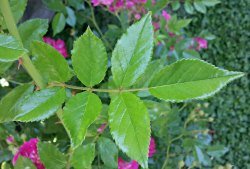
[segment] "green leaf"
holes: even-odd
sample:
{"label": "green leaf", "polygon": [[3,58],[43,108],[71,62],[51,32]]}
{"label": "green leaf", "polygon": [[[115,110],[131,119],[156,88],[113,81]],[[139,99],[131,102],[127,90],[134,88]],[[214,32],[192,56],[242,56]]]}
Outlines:
{"label": "green leaf", "polygon": [[28,95],[32,93],[33,89],[33,87],[32,85],[24,84],[26,85],[22,85],[15,88],[9,93],[4,97],[2,99],[0,102],[0,121],[1,123],[6,122],[12,121],[15,117],[17,113],[17,109],[20,105],[21,101]]}
{"label": "green leaf", "polygon": [[112,54],[111,63],[113,68],[111,68],[114,80],[117,86],[124,87],[128,87],[134,84],[137,79],[143,74],[150,60],[152,52],[153,44],[153,27],[151,21],[151,15],[147,14],[138,22],[129,27],[127,31],[121,38],[117,43],[115,48]]}
{"label": "green leaf", "polygon": [[209,146],[206,152],[207,152],[207,154],[211,156],[216,158],[220,158],[222,156],[226,153],[228,152],[228,148],[227,148],[222,145],[212,145],[214,146]]}
{"label": "green leaf", "polygon": [[76,95],[69,99],[69,100],[66,104],[63,110],[64,110],[62,117],[63,123],[71,139],[72,146],[75,148],[82,144],[82,143],[84,139],[88,128],[95,120],[100,113],[102,109],[102,105],[101,101],[98,96],[93,93],[88,92],[84,92]]}
{"label": "green leaf", "polygon": [[54,17],[52,22],[53,36],[54,36],[59,33],[63,30],[66,24],[66,20],[64,14],[62,13],[57,13]]}
{"label": "green leaf", "polygon": [[194,9],[191,3],[187,1],[185,1],[184,6],[185,11],[190,14],[193,14],[194,13]]}
{"label": "green leaf", "polygon": [[174,15],[174,17],[173,15],[168,23],[168,27],[169,31],[174,33],[178,35],[182,34],[181,33],[181,29],[182,29],[187,26],[189,25],[189,23],[193,20],[189,19],[182,19],[178,20],[176,15]]}
{"label": "green leaf", "polygon": [[76,23],[76,16],[74,10],[73,11],[70,7],[66,7],[67,13],[68,16],[66,20],[67,24],[71,26],[72,27],[74,27]]}
{"label": "green leaf", "polygon": [[217,68],[210,64],[201,60],[189,59],[183,59],[171,65],[164,67],[160,72],[155,75],[150,84],[149,90],[152,95],[158,98],[163,99],[169,101],[175,101],[179,102],[191,99],[203,99],[209,97],[217,92],[228,83],[244,75],[243,73],[239,72],[233,72]]}
{"label": "green leaf", "polygon": [[26,52],[26,51],[22,46],[20,42],[13,37],[8,35],[2,34],[0,34],[0,61],[4,62],[8,62],[18,60],[18,58]]}
{"label": "green leaf", "polygon": [[99,83],[103,80],[104,77],[106,72],[108,63],[107,54],[104,46],[101,40],[94,35],[90,29],[89,27],[84,34],[74,43],[74,47],[72,53],[72,64],[76,74],[80,81],[85,85],[90,87],[95,85]]}
{"label": "green leaf", "polygon": [[82,9],[83,11],[84,7],[84,0],[68,0],[69,5],[73,7],[77,10],[81,10]]}
{"label": "green leaf", "polygon": [[[158,59],[158,60],[151,61],[147,67],[145,71],[137,80],[135,84],[135,85],[132,86],[135,88],[144,88],[148,87],[149,84],[152,79],[157,72],[163,68],[162,60]],[[151,94],[147,91],[142,91],[138,92],[138,94],[140,97],[146,97],[150,95]]]}
{"label": "green leaf", "polygon": [[194,4],[194,6],[197,11],[205,14],[207,10],[206,11],[206,7],[202,1],[195,1]]}
{"label": "green leaf", "polygon": [[65,101],[66,93],[64,88],[47,88],[49,89],[44,89],[40,91],[35,92],[31,95],[27,96],[21,101],[20,106],[17,107],[16,114],[14,121],[20,121],[25,122],[32,121],[36,121],[45,119],[54,114],[61,106],[64,101]]}
{"label": "green leaf", "polygon": [[180,7],[181,6],[179,1],[175,1],[171,3],[172,9],[175,11],[177,11]]}
{"label": "green leaf", "polygon": [[219,1],[221,0],[203,0],[202,3],[207,6],[210,7],[214,6],[222,2]]}
{"label": "green leaf", "polygon": [[63,169],[65,168],[67,163],[67,159],[66,155],[65,155],[58,150],[57,147],[52,144],[48,143],[43,143],[39,142],[38,145],[38,153],[40,158],[46,169]]}
{"label": "green leaf", "polygon": [[18,28],[18,30],[20,34],[21,38],[23,42],[23,44],[26,49],[30,49],[31,43],[35,40],[42,41],[42,38],[46,33],[48,29],[48,20],[46,19],[31,19],[21,24]]}
{"label": "green leaf", "polygon": [[93,144],[86,144],[88,145],[83,145],[78,147],[78,148],[74,150],[71,161],[71,163],[74,168],[75,169],[90,169],[91,167],[91,165],[95,157],[95,145]]}
{"label": "green leaf", "polygon": [[21,19],[23,15],[27,4],[27,0],[11,0],[9,1],[12,13],[14,18],[16,22],[17,23],[18,23],[20,19]]}
{"label": "green leaf", "polygon": [[50,9],[54,11],[66,13],[66,9],[65,5],[64,5],[62,0],[42,0],[45,5]]}
{"label": "green leaf", "polygon": [[47,44],[43,42],[42,42],[37,41],[33,42],[31,47],[34,58],[33,57],[34,64],[39,71],[43,78],[47,82],[52,82],[56,81],[61,82],[65,82],[69,80],[72,76],[72,74],[67,62],[64,58],[58,51],[48,44]]}
{"label": "green leaf", "polygon": [[17,161],[14,167],[14,169],[36,169],[36,168],[32,162],[29,158],[26,158],[22,156],[19,156]]}
{"label": "green leaf", "polygon": [[117,164],[118,158],[118,150],[114,142],[108,138],[102,137],[98,139],[98,148],[101,158],[105,165],[106,166],[110,168],[118,168]]}
{"label": "green leaf", "polygon": [[4,74],[6,70],[8,70],[11,66],[13,63],[14,62],[1,62],[0,60],[0,75]]}
{"label": "green leaf", "polygon": [[121,150],[127,154],[131,158],[137,161],[142,167],[147,168],[148,164],[148,150],[150,138],[150,124],[149,115],[147,109],[142,101],[132,93],[122,93],[117,96],[112,98],[109,111],[109,124],[112,136]]}

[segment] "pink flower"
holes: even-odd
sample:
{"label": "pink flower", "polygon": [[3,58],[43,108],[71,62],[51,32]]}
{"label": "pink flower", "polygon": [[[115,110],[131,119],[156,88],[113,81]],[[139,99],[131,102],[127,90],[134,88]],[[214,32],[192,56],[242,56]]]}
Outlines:
{"label": "pink flower", "polygon": [[49,37],[43,37],[43,41],[48,44],[52,46],[60,53],[65,57],[63,58],[67,58],[68,56],[68,55],[65,42],[62,40],[61,39],[55,40]]}
{"label": "pink flower", "polygon": [[200,37],[197,37],[193,39],[198,43],[197,50],[201,50],[203,47],[203,49],[207,49],[208,45],[207,42],[208,41]]}
{"label": "pink flower", "polygon": [[20,155],[21,156],[22,156],[30,159],[37,168],[38,169],[45,169],[45,168],[41,161],[40,162],[40,158],[38,154],[37,143],[40,141],[36,138],[33,138],[23,144],[19,149],[17,153],[14,156],[12,161],[13,165],[15,165]]}
{"label": "pink flower", "polygon": [[101,1],[99,0],[91,0],[92,4],[95,6],[96,6],[100,5]]}
{"label": "pink flower", "polygon": [[153,137],[151,137],[150,141],[149,150],[148,157],[152,157],[156,152],[156,146],[155,141]]}
{"label": "pink flower", "polygon": [[171,15],[168,13],[166,12],[168,11],[163,10],[162,13],[163,18],[164,17],[166,21],[169,21],[171,19]]}
{"label": "pink flower", "polygon": [[105,130],[107,123],[106,125],[105,123],[101,125],[97,130],[97,132],[102,133],[103,133],[104,129]]}
{"label": "pink flower", "polygon": [[102,4],[105,5],[109,6],[110,5],[115,1],[113,0],[102,0]]}
{"label": "pink flower", "polygon": [[129,162],[124,161],[123,159],[119,157],[118,160],[118,169],[138,169],[139,168],[139,164],[134,160],[133,160]]}
{"label": "pink flower", "polygon": [[13,143],[14,141],[14,137],[13,136],[9,136],[6,138],[6,142],[9,144]]}
{"label": "pink flower", "polygon": [[135,16],[135,19],[139,20],[141,17],[142,16],[138,13],[136,14],[135,14],[134,18]]}
{"label": "pink flower", "polygon": [[155,32],[156,31],[160,29],[160,24],[158,22],[154,22],[152,23],[154,27]]}

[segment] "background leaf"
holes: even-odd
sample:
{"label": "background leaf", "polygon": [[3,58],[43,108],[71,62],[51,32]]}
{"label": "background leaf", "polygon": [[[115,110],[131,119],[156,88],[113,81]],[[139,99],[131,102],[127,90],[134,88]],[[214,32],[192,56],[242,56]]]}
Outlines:
{"label": "background leaf", "polygon": [[31,95],[27,96],[21,101],[20,106],[17,107],[17,112],[14,121],[20,121],[25,122],[32,121],[36,121],[45,119],[54,114],[61,106],[64,101],[66,96],[65,89],[63,88],[47,88],[49,89],[44,89],[40,91],[35,92]]}
{"label": "background leaf", "polygon": [[69,80],[72,76],[72,74],[67,62],[66,61],[62,55],[55,49],[51,46],[43,42],[36,41],[32,43],[32,53],[34,56],[33,60],[34,64],[39,71],[43,78],[47,82],[55,82],[53,81],[61,82],[65,82]]}
{"label": "background leaf", "polygon": [[53,36],[54,36],[59,33],[63,30],[66,24],[66,19],[63,13],[57,13],[54,17],[52,22]]}
{"label": "background leaf", "polygon": [[94,35],[91,31],[90,28],[87,28],[86,32],[74,43],[74,47],[72,53],[72,64],[75,72],[77,76],[82,83],[87,86],[93,86],[101,82],[103,79],[105,75],[107,68],[108,61],[107,58],[107,54],[104,46],[101,40]]}
{"label": "background leaf", "polygon": [[22,102],[22,101],[27,95],[31,94],[33,90],[33,86],[28,84],[24,84],[26,85],[22,85],[15,88],[9,93],[4,97],[2,99],[0,102],[0,122],[7,122],[12,121],[15,117],[17,113],[17,107],[20,106],[20,102]]}
{"label": "background leaf", "polygon": [[169,101],[175,101],[179,102],[191,99],[201,99],[206,98],[214,94],[220,90],[224,86],[231,81],[244,75],[240,72],[232,72],[225,70],[217,68],[210,64],[200,60],[188,59],[184,59],[164,68],[158,73],[155,76],[152,80],[149,86],[149,90],[151,94],[158,98],[163,99]]}
{"label": "background leaf", "polygon": [[153,27],[151,21],[151,16],[149,13],[140,20],[140,21],[129,27],[127,31],[121,38],[117,43],[113,52],[111,60],[112,68],[111,68],[114,80],[117,86],[124,87],[128,87],[134,84],[137,79],[143,74],[150,60],[152,52],[153,44]]}
{"label": "background leaf", "polygon": [[74,150],[71,161],[71,163],[74,168],[75,169],[91,169],[91,165],[95,157],[95,145],[93,144],[86,144],[88,145],[83,145],[78,147],[78,148]]}
{"label": "background leaf", "polygon": [[108,138],[102,137],[98,139],[98,148],[101,158],[105,165],[106,166],[113,169],[119,167],[117,166],[118,156],[118,150],[114,142]]}
{"label": "background leaf", "polygon": [[117,96],[112,98],[109,111],[109,124],[112,136],[121,150],[127,154],[131,158],[137,161],[142,167],[147,168],[148,162],[148,150],[150,138],[150,124],[149,115],[147,109],[142,101],[132,93],[122,93]]}
{"label": "background leaf", "polygon": [[47,143],[43,143],[39,142],[38,145],[38,152],[41,160],[44,165],[45,165],[46,169],[64,169],[66,167],[67,161],[66,155],[65,155],[58,150],[53,144]]}
{"label": "background leaf", "polygon": [[35,40],[42,41],[42,37],[45,35],[48,29],[48,20],[46,19],[31,19],[19,25],[18,30],[20,34],[23,44],[26,49],[30,49],[31,43]]}
{"label": "background leaf", "polygon": [[71,139],[71,143],[74,148],[82,144],[83,141],[88,128],[95,120],[100,113],[102,109],[102,105],[101,101],[98,96],[93,93],[88,92],[84,92],[76,95],[71,98],[70,99],[66,104],[63,110],[64,110],[62,117],[63,123]]}
{"label": "background leaf", "polygon": [[36,168],[30,159],[20,156],[19,157],[14,167],[14,169],[36,169]]}
{"label": "background leaf", "polygon": [[205,14],[207,10],[205,5],[204,4],[201,0],[197,0],[199,1],[194,1],[194,6],[197,11],[202,13]]}
{"label": "background leaf", "polygon": [[4,74],[6,70],[8,70],[11,66],[13,63],[14,62],[1,62],[0,60],[0,75]]}
{"label": "background leaf", "polygon": [[27,51],[22,47],[22,46],[20,42],[13,37],[8,35],[2,34],[0,34],[0,61],[4,62],[8,62],[18,60],[19,57]]}

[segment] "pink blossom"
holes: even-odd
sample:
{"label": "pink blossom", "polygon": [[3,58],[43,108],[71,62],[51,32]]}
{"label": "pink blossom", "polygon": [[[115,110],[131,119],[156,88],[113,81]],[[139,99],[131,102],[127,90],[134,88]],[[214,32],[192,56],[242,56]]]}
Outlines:
{"label": "pink blossom", "polygon": [[207,44],[208,46],[207,42],[208,41],[200,37],[196,37],[196,38],[193,39],[198,43],[197,50],[201,50],[203,47],[203,49],[207,49]]}
{"label": "pink blossom", "polygon": [[112,4],[114,1],[115,0],[102,0],[102,4],[104,5],[108,5],[107,6]]}
{"label": "pink blossom", "polygon": [[163,18],[164,17],[166,21],[169,21],[171,19],[171,15],[168,13],[166,12],[168,11],[163,10],[162,13]]}
{"label": "pink blossom", "polygon": [[13,143],[14,141],[14,137],[13,136],[9,136],[6,138],[6,142],[9,144]]}
{"label": "pink blossom", "polygon": [[142,16],[138,13],[136,13],[134,17],[135,17],[135,19],[139,20],[141,17]]}
{"label": "pink blossom", "polygon": [[38,169],[45,169],[45,168],[41,161],[40,162],[40,158],[38,154],[37,143],[40,141],[36,138],[33,138],[23,144],[19,149],[17,153],[14,156],[12,161],[13,165],[15,165],[20,155],[21,156],[22,156],[30,159],[37,168]]}
{"label": "pink blossom", "polygon": [[95,6],[96,6],[100,5],[101,1],[99,0],[91,0],[92,4]]}
{"label": "pink blossom", "polygon": [[97,130],[97,132],[102,133],[103,133],[104,129],[105,130],[107,123],[106,125],[105,123],[101,125]]}
{"label": "pink blossom", "polygon": [[158,22],[154,22],[152,23],[154,27],[155,32],[156,31],[160,29],[160,24]]}
{"label": "pink blossom", "polygon": [[155,141],[153,137],[151,137],[150,141],[149,150],[148,157],[152,157],[156,152],[156,146]]}
{"label": "pink blossom", "polygon": [[123,159],[119,157],[118,160],[118,169],[138,169],[139,168],[139,164],[134,160],[133,160],[129,162],[124,161]]}
{"label": "pink blossom", "polygon": [[49,37],[43,37],[43,41],[48,44],[52,46],[60,53],[65,57],[63,58],[67,58],[68,56],[68,55],[65,42],[62,40],[61,39],[55,40]]}

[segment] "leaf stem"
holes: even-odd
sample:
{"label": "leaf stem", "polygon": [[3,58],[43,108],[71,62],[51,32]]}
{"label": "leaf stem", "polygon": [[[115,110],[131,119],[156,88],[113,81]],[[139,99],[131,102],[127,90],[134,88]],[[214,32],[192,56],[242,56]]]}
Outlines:
{"label": "leaf stem", "polygon": [[[18,40],[19,40],[23,46],[22,41],[16,25],[8,0],[0,0],[0,8],[6,24],[10,34],[11,34]],[[45,87],[45,84],[42,77],[35,67],[27,54],[23,54],[25,55],[22,55],[22,64],[32,78],[40,89]]]}
{"label": "leaf stem", "polygon": [[87,87],[82,87],[70,85],[58,82],[52,82],[54,83],[50,83],[48,87],[63,87],[71,89],[79,90],[88,91],[100,92],[111,93],[117,93],[128,92],[132,92],[145,91],[149,89],[150,88],[139,88],[125,89],[119,88],[121,89],[101,89],[101,88],[99,89]]}

